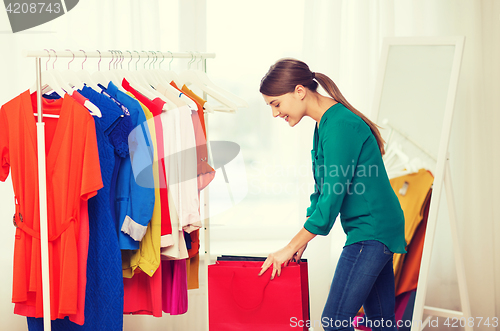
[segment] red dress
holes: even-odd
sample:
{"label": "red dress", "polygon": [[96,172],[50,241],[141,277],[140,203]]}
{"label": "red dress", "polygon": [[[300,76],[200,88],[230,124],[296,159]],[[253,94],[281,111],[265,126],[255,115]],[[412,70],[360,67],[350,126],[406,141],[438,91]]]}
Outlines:
{"label": "red dress", "polygon": [[[88,111],[67,94],[63,98],[56,100],[43,100],[43,114],[60,114],[59,119],[45,117],[47,200],[51,297],[51,318],[55,319],[76,313],[78,304],[78,280],[79,268],[78,243],[80,228],[81,201],[93,197],[102,186],[101,176],[94,121]],[[41,268],[40,263],[40,220],[38,200],[38,172],[36,126],[36,95],[31,96],[27,91],[3,105],[0,111],[0,180],[5,181],[11,168],[14,192],[16,199],[16,220],[17,226],[15,238],[13,289],[12,302],[34,307],[37,317],[43,317]]]}

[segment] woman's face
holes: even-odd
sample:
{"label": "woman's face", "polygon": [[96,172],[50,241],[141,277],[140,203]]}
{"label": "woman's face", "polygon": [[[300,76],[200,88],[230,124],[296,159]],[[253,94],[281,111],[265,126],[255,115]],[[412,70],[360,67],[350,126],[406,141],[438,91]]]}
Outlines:
{"label": "woman's face", "polygon": [[267,104],[271,106],[272,112],[273,117],[278,117],[282,118],[289,123],[292,127],[299,123],[305,113],[304,102],[303,104],[301,94],[296,91],[282,95],[278,96],[271,96],[263,95],[264,99]]}

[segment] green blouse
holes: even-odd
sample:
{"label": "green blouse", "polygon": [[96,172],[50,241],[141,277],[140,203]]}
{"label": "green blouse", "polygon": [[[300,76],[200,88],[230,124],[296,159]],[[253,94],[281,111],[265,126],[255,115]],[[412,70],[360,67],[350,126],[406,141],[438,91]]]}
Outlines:
{"label": "green blouse", "polygon": [[363,120],[339,102],[328,109],[321,118],[319,125],[315,127],[312,155],[313,171],[315,182],[315,192],[310,196],[311,204],[307,211],[308,218],[304,225],[305,229],[314,234],[321,235],[328,235],[339,213],[343,229],[347,236],[346,246],[363,240],[376,240],[382,242],[394,253],[405,253],[406,242],[404,228],[405,224],[403,211],[400,206],[399,201],[390,184],[377,142],[369,127]]}

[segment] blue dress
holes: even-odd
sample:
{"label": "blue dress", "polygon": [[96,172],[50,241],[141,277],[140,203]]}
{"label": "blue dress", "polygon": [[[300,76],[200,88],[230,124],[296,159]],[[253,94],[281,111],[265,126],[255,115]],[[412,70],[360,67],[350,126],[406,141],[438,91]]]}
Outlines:
{"label": "blue dress", "polygon": [[[111,100],[88,87],[84,87],[80,93],[88,99],[101,110],[102,118],[94,117],[98,145],[102,179],[104,186],[97,195],[88,201],[89,223],[89,247],[87,265],[87,278],[85,308],[85,323],[81,326],[71,322],[68,318],[52,320],[52,330],[66,331],[71,330],[86,331],[105,330],[110,331],[123,330],[123,286],[121,257],[115,223],[112,217],[110,202],[110,193],[113,171],[115,167],[115,155],[118,142],[114,135],[122,131],[117,128],[123,118],[123,112]],[[27,318],[29,331],[43,331],[43,318]]]}

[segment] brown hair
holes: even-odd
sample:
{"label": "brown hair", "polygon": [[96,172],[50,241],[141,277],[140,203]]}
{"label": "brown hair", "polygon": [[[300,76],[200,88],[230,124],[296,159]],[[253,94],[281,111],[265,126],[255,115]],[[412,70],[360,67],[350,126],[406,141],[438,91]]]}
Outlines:
{"label": "brown hair", "polygon": [[341,103],[352,112],[360,117],[370,128],[377,141],[381,154],[385,155],[384,142],[382,138],[377,125],[356,109],[347,101],[333,81],[327,76],[321,73],[315,72],[311,72],[306,63],[295,59],[287,58],[278,61],[272,65],[266,75],[262,78],[260,88],[261,93],[268,96],[278,96],[294,92],[297,85],[301,85],[314,92],[317,92],[318,82],[328,94],[337,102]]}

